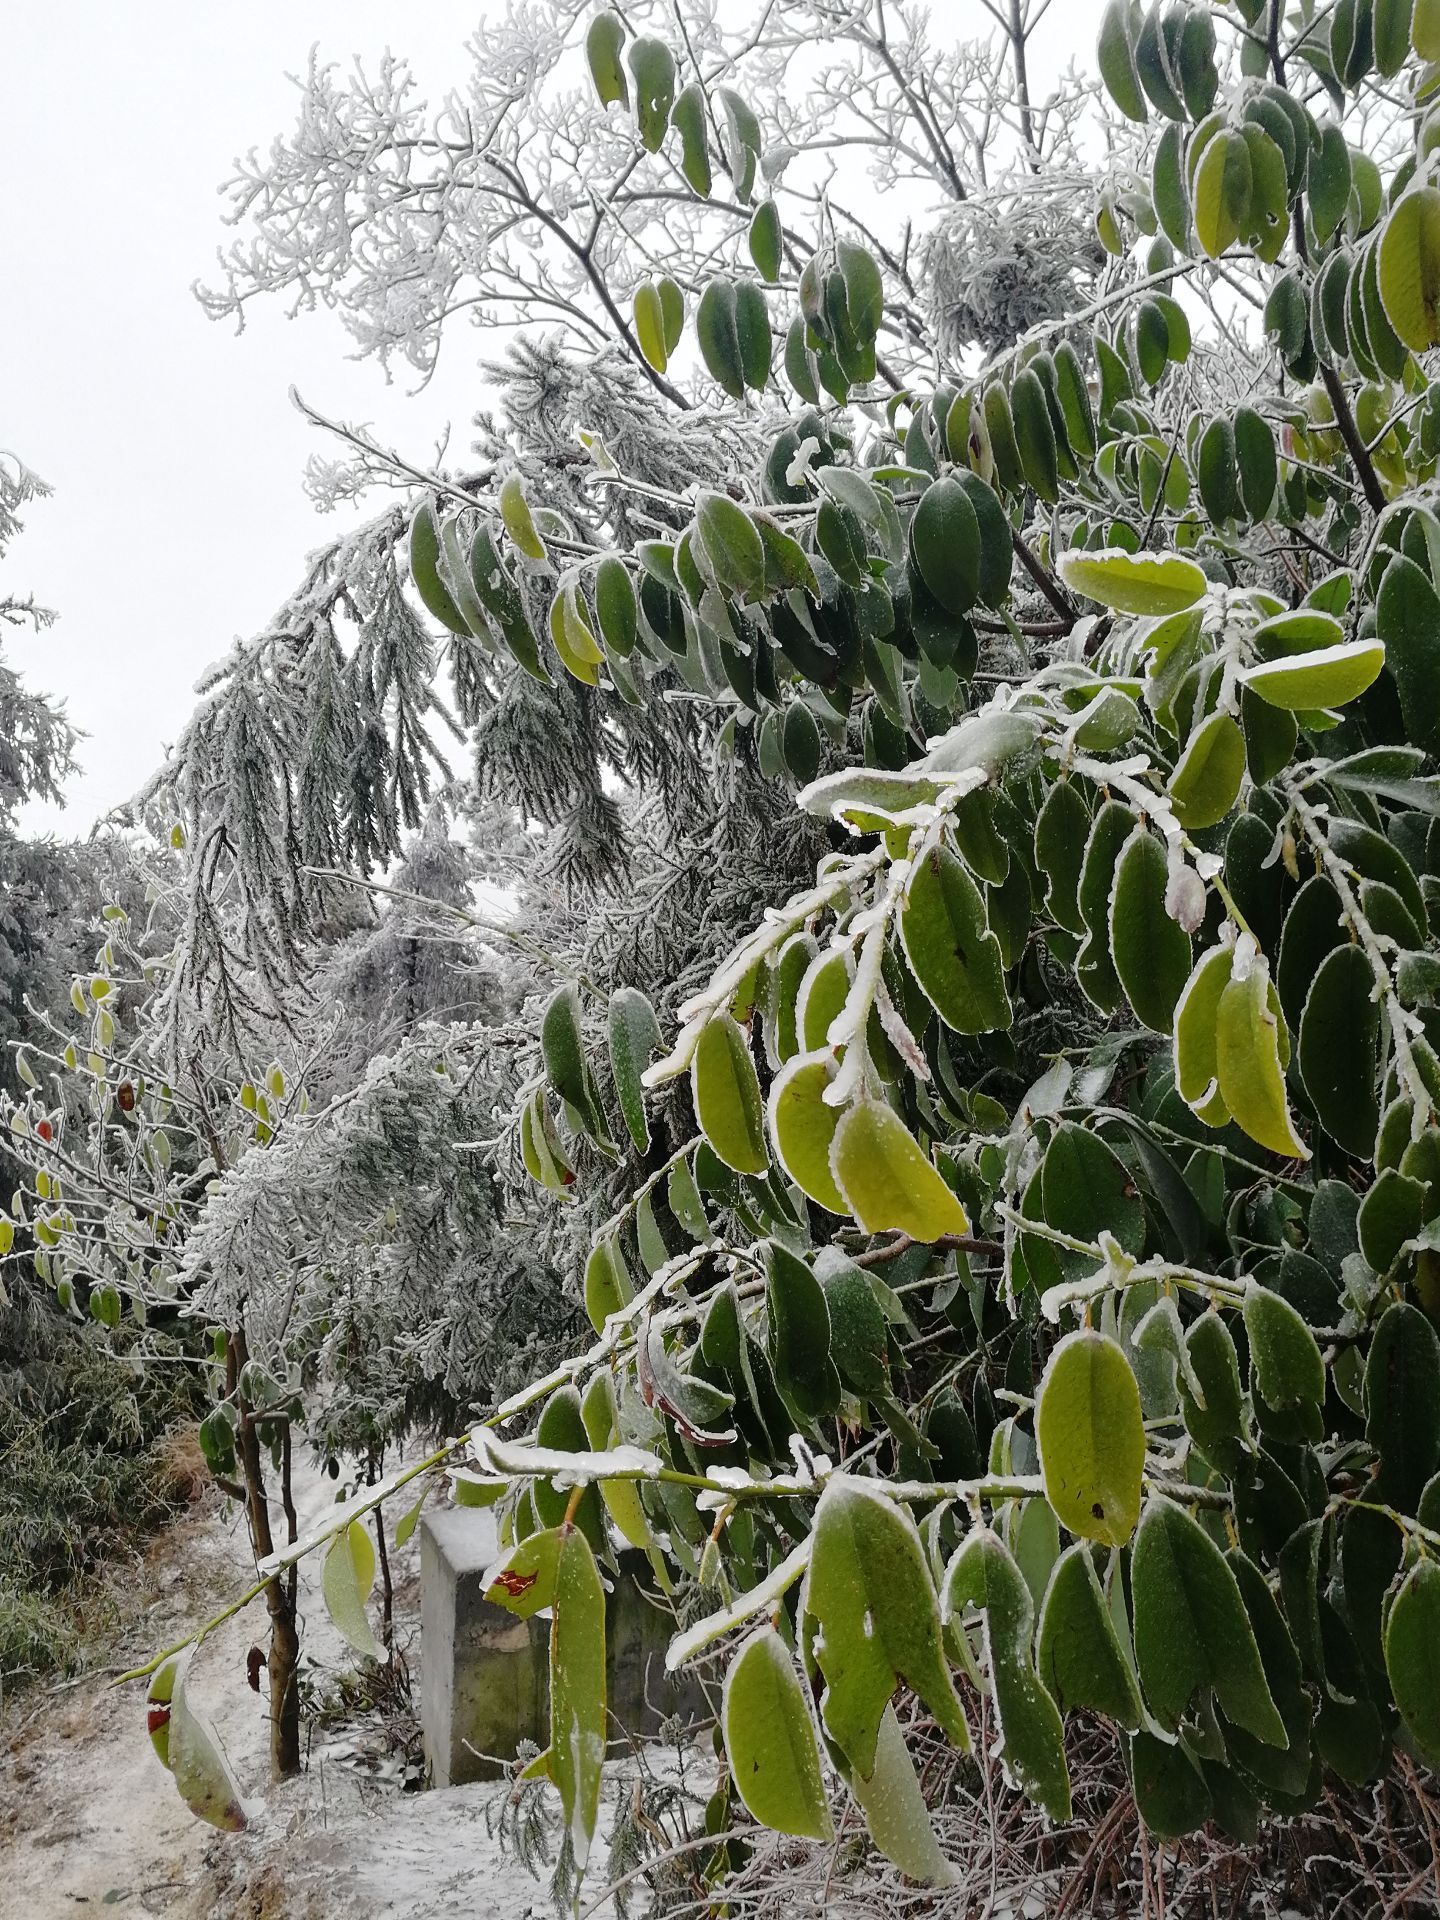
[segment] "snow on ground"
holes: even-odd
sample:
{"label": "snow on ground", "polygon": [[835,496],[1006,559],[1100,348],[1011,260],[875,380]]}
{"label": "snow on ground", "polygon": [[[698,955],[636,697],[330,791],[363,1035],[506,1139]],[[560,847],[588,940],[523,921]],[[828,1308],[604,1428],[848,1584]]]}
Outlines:
{"label": "snow on ground", "polygon": [[[221,1835],[189,1814],[146,1737],[144,1684],[115,1688],[111,1677],[212,1615],[253,1580],[253,1565],[239,1509],[206,1506],[183,1517],[154,1543],[135,1586],[133,1625],[107,1672],[28,1694],[0,1714],[0,1920],[57,1920],[99,1910],[180,1920],[451,1920],[548,1914],[548,1890],[491,1836],[485,1817],[509,1791],[505,1782],[434,1792],[402,1792],[400,1761],[377,1753],[362,1728],[318,1731],[303,1776],[277,1786],[269,1780],[267,1703],[246,1685],[247,1651],[267,1640],[262,1600],[210,1633],[190,1669],[189,1698],[213,1723],[255,1815],[244,1835]],[[301,1565],[303,1658],[318,1667],[317,1684],[354,1664],[320,1603],[318,1555]],[[418,1556],[414,1542],[394,1560],[398,1644],[409,1653],[418,1696]],[[310,1470],[296,1476],[300,1531],[317,1522],[333,1501],[333,1483]]]}

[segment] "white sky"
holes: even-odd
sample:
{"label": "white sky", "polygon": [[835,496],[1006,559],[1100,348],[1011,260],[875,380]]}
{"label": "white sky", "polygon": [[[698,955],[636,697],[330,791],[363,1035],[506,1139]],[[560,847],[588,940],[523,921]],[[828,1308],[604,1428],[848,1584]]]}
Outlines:
{"label": "white sky", "polygon": [[[463,326],[450,337],[433,385],[414,396],[372,362],[350,361],[351,342],[336,318],[323,312],[289,321],[281,304],[254,306],[244,335],[206,319],[189,291],[195,278],[214,280],[215,249],[229,238],[216,190],[236,155],[289,130],[295,115],[290,75],[303,72],[311,45],[339,63],[393,49],[408,56],[431,99],[464,70],[463,47],[484,4],[436,0],[423,9],[388,0],[253,0],[241,10],[191,0],[18,0],[7,8],[0,62],[0,160],[6,185],[0,224],[5,274],[0,333],[5,389],[0,441],[44,477],[55,496],[32,506],[4,567],[6,591],[32,592],[61,616],[44,636],[6,628],[3,648],[34,689],[60,695],[86,736],[66,809],[29,808],[28,827],[78,835],[142,784],[190,713],[195,678],[232,643],[262,626],[300,575],[304,554],[340,531],[340,516],[318,517],[299,485],[305,459],[322,444],[287,400],[291,383],[327,416],[369,422],[383,439],[424,456],[453,419],[457,450],[482,394],[474,371],[483,343]],[[1031,55],[1037,96],[1071,56],[1088,66],[1102,0],[1054,0]],[[981,0],[936,0],[934,12],[963,35],[984,23]]]}

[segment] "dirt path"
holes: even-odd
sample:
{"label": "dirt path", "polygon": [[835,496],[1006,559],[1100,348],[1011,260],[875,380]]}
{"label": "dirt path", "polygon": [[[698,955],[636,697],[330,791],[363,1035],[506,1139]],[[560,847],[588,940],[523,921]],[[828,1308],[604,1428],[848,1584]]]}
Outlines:
{"label": "dirt path", "polygon": [[[415,1920],[483,1920],[491,1913],[515,1920],[550,1910],[544,1889],[488,1835],[485,1810],[505,1788],[479,1787],[440,1793],[402,1793],[400,1761],[380,1754],[365,1729],[332,1729],[312,1740],[306,1774],[277,1788],[269,1780],[265,1700],[246,1686],[247,1651],[266,1637],[263,1604],[259,1602],[209,1635],[191,1670],[190,1699],[213,1722],[254,1814],[242,1836],[221,1835],[190,1815],[146,1738],[143,1686],[115,1689],[106,1673],[29,1695],[0,1715],[0,1915],[5,1920],[60,1920],[101,1909],[178,1920]],[[135,1582],[131,1629],[113,1655],[115,1672],[210,1616],[254,1577],[247,1541],[237,1508],[195,1509],[156,1540]],[[303,1660],[318,1687],[353,1664],[318,1600],[318,1564],[302,1566]],[[412,1546],[397,1564],[397,1641],[418,1660],[418,1590]],[[302,1530],[318,1520],[334,1499],[330,1481],[308,1475],[296,1489]]]}

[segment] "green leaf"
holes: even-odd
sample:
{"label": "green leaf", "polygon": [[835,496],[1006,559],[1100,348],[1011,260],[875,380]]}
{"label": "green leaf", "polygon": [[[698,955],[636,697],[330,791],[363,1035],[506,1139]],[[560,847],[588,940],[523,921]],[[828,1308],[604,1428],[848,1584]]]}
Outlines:
{"label": "green leaf", "polygon": [[1240,1444],[1245,1431],[1245,1408],[1235,1343],[1223,1319],[1214,1311],[1203,1314],[1193,1322],[1186,1335],[1186,1356],[1188,1364],[1179,1379],[1182,1414],[1187,1432],[1208,1461],[1223,1473],[1233,1473],[1239,1457]]}
{"label": "green leaf", "polygon": [[1377,1274],[1386,1275],[1400,1255],[1407,1241],[1421,1232],[1426,1201],[1425,1184],[1407,1177],[1392,1166],[1384,1169],[1364,1197],[1356,1217],[1360,1249],[1366,1261]]}
{"label": "green leaf", "polygon": [[827,1731],[861,1775],[873,1774],[881,1719],[899,1681],[906,1681],[956,1747],[968,1752],[969,1732],[943,1649],[938,1605],[924,1549],[909,1511],[888,1499],[880,1488],[845,1472],[829,1479],[814,1514],[811,1557],[801,1597],[801,1608],[816,1621],[815,1656],[825,1682],[820,1711]]}
{"label": "green leaf", "polygon": [[1146,827],[1138,826],[1123,849],[1116,870],[1110,909],[1110,944],[1116,973],[1138,1018],[1155,1031],[1168,1034],[1172,1029],[1175,1005],[1191,973],[1191,939],[1165,909],[1169,865],[1163,842]]}
{"label": "green leaf", "polygon": [[1154,299],[1141,300],[1135,319],[1135,357],[1145,384],[1152,389],[1156,386],[1169,364],[1169,329],[1164,311]]}
{"label": "green leaf", "polygon": [[180,1795],[193,1813],[221,1831],[236,1832],[246,1828],[247,1818],[238,1785],[220,1748],[212,1727],[189,1707],[187,1683],[190,1651],[175,1663],[170,1680],[168,1732],[168,1765]]}
{"label": "green leaf", "polygon": [[1213,22],[1208,12],[1197,8],[1186,11],[1180,36],[1179,67],[1182,92],[1186,109],[1192,120],[1200,121],[1210,112],[1218,87],[1218,74],[1216,66],[1216,36]]}
{"label": "green leaf", "polygon": [[612,993],[608,1006],[607,1029],[612,1075],[622,1115],[638,1152],[647,1153],[651,1135],[645,1107],[642,1077],[661,1039],[658,1022],[648,998],[636,988],[619,988]]}
{"label": "green leaf", "polygon": [[1228,1719],[1268,1745],[1286,1745],[1285,1726],[1271,1694],[1235,1574],[1207,1533],[1182,1507],[1157,1496],[1147,1504],[1136,1533],[1131,1568],[1136,1653],[1142,1687],[1151,1710],[1164,1730],[1174,1732],[1197,1694],[1212,1690]]}
{"label": "green leaf", "polygon": [[762,1101],[758,1075],[743,1029],[726,1013],[713,1016],[702,1029],[691,1064],[691,1090],[698,1126],[719,1158],[728,1166],[740,1173],[762,1173],[769,1163],[764,1141]]}
{"label": "green leaf", "polygon": [[1244,1296],[1242,1315],[1250,1347],[1253,1384],[1266,1405],[1276,1410],[1307,1405],[1318,1407],[1325,1398],[1326,1377],[1323,1359],[1309,1327],[1289,1301],[1251,1280]]}
{"label": "green leaf", "polygon": [[477,528],[471,544],[468,565],[469,581],[476,598],[495,624],[506,648],[527,673],[543,685],[552,684],[550,675],[540,659],[536,637],[530,625],[523,597],[496,550],[489,526],[482,524]]}
{"label": "green leaf", "polygon": [[1273,263],[1283,249],[1289,230],[1289,200],[1286,162],[1283,151],[1263,126],[1251,120],[1242,127],[1241,134],[1247,149],[1251,172],[1250,189],[1241,233],[1261,261]]}
{"label": "green leaf", "polygon": [[551,1712],[547,1767],[560,1792],[577,1872],[584,1873],[597,1822],[606,1738],[606,1632],[604,1592],[591,1548],[579,1528],[565,1530],[557,1567],[550,1639]]}
{"label": "green leaf", "polygon": [[663,142],[675,96],[676,69],[673,56],[665,43],[652,37],[642,36],[630,42],[626,57],[635,85],[635,106],[637,125],[643,146],[650,153],[658,152]]}
{"label": "green leaf", "polygon": [[724,494],[709,490],[701,492],[697,505],[697,528],[717,583],[742,594],[748,599],[759,599],[765,591],[765,552],[758,527],[744,508]]}
{"label": "green leaf", "polygon": [[638,632],[638,608],[634,589],[628,569],[615,555],[606,555],[600,562],[596,573],[595,594],[596,614],[606,646],[614,653],[625,659],[633,652]]}
{"label": "green leaf", "polygon": [[543,1088],[537,1088],[521,1110],[520,1135],[523,1162],[530,1177],[548,1191],[563,1192],[573,1181],[573,1172],[560,1149]]}
{"label": "green leaf", "polygon": [[1350,1152],[1368,1159],[1372,1151],[1379,1118],[1377,1081],[1380,1067],[1381,1016],[1374,973],[1362,947],[1346,943],[1327,953],[1314,975],[1299,1024],[1298,1063],[1300,1075],[1318,1118],[1333,1138]]}
{"label": "green leaf", "polygon": [[738,283],[734,290],[736,336],[745,384],[758,392],[764,388],[769,378],[772,361],[773,343],[766,301],[761,291],[753,282],[746,280]]}
{"label": "green leaf", "polygon": [[607,107],[616,100],[628,107],[628,90],[620,57],[625,32],[622,20],[612,11],[606,10],[594,15],[586,34],[586,55],[592,80],[601,105]]}
{"label": "green leaf", "polygon": [[499,1606],[519,1619],[527,1619],[553,1606],[564,1533],[562,1527],[556,1526],[532,1533],[509,1548],[494,1566],[487,1569],[484,1596],[488,1603]]}
{"label": "green leaf", "polygon": [[1234,431],[1230,421],[1223,416],[1217,416],[1210,421],[1201,437],[1196,454],[1196,479],[1207,516],[1220,527],[1226,525],[1240,514],[1239,479]]}
{"label": "green leaf", "polygon": [[833,1824],[822,1780],[818,1744],[803,1690],[791,1655],[772,1626],[762,1626],[741,1645],[726,1674],[722,1698],[722,1723],[726,1752],[737,1790],[750,1813],[771,1831],[827,1842],[833,1838]]}
{"label": "green leaf", "polygon": [[1148,118],[1148,110],[1136,65],[1134,41],[1131,28],[1132,9],[1130,0],[1108,0],[1100,25],[1097,47],[1097,63],[1106,88],[1116,105],[1126,117],[1143,124]]}
{"label": "green leaf", "polygon": [[889,1384],[889,1352],[886,1315],[865,1272],[833,1248],[822,1250],[815,1267],[822,1285],[829,1314],[832,1354],[844,1384],[858,1394],[885,1392]]}
{"label": "green leaf", "polygon": [[1216,1068],[1220,1094],[1229,1113],[1253,1141],[1284,1157],[1309,1159],[1309,1151],[1294,1130],[1285,1095],[1281,1040],[1283,1020],[1274,1001],[1263,956],[1248,954],[1243,968],[1237,963],[1219,996],[1216,1014]]}
{"label": "green leaf", "polygon": [[1074,590],[1119,612],[1155,616],[1181,612],[1194,605],[1207,590],[1206,575],[1192,562],[1175,555],[1132,554],[1118,548],[1096,552],[1073,551],[1061,556],[1058,565],[1063,582]]}
{"label": "green leaf", "polygon": [[1204,1776],[1189,1749],[1181,1743],[1167,1743],[1143,1729],[1128,1742],[1127,1763],[1137,1810],[1146,1830],[1162,1839],[1179,1839],[1203,1826],[1212,1813],[1212,1800]]}
{"label": "green leaf", "polygon": [[783,256],[783,234],[779,211],[774,201],[768,198],[756,210],[751,221],[748,233],[749,250],[756,269],[764,280],[774,282],[779,279]]}
{"label": "green leaf", "polygon": [[802,1423],[837,1412],[841,1396],[841,1382],[831,1354],[831,1324],[825,1293],[808,1262],[773,1240],[765,1248],[767,1280],[768,1355],[779,1391]]}
{"label": "green leaf", "polygon": [[1327,122],[1321,130],[1319,145],[1311,148],[1307,176],[1307,193],[1311,222],[1318,242],[1323,246],[1334,233],[1344,216],[1350,200],[1352,184],[1352,167],[1350,150],[1340,127],[1335,122]]}
{"label": "green leaf", "polygon": [[[1125,1250],[1138,1255],[1143,1249],[1145,1234],[1144,1208],[1123,1160],[1097,1134],[1068,1120],[1054,1128],[1041,1165],[1041,1191],[1043,1218],[1053,1227],[1081,1240],[1095,1241],[1102,1230],[1108,1230]],[[1094,1266],[1090,1256],[1061,1250],[1058,1257],[1066,1279],[1074,1279]]]}
{"label": "green leaf", "polygon": [[887,1705],[881,1718],[873,1771],[868,1777],[856,1770],[850,1777],[851,1791],[865,1816],[867,1828],[876,1847],[909,1878],[936,1887],[960,1884],[960,1876],[941,1853],[904,1735],[892,1707]]}
{"label": "green leaf", "polygon": [[1376,264],[1379,292],[1386,316],[1402,343],[1418,354],[1440,343],[1440,188],[1423,185],[1404,194],[1390,214],[1380,239]]}
{"label": "green leaf", "polygon": [[[1078,459],[1083,462],[1093,460],[1097,449],[1098,439],[1086,373],[1074,346],[1067,340],[1057,344],[1054,355],[1056,393],[1061,407],[1066,435]],[[1012,551],[1007,522],[997,531],[1001,537],[1007,580],[1011,569]],[[989,536],[982,520],[982,579],[984,560],[989,556]],[[990,606],[996,604],[982,588],[982,596]]]}
{"label": "green leaf", "polygon": [[1062,1710],[1087,1709],[1101,1714],[1130,1733],[1143,1723],[1144,1709],[1131,1661],[1122,1647],[1088,1548],[1078,1543],[1068,1548],[1057,1562],[1044,1598],[1039,1630],[1038,1667],[1040,1677]]}
{"label": "green leaf", "polygon": [[823,751],[822,738],[814,714],[803,699],[796,699],[786,707],[782,724],[782,750],[787,768],[799,786],[807,785],[817,776]]}
{"label": "green leaf", "polygon": [[667,1182],[667,1196],[671,1212],[677,1221],[693,1241],[706,1241],[711,1238],[710,1224],[698,1186],[688,1160],[682,1158],[671,1167]]}
{"label": "green leaf", "polygon": [[1417,1562],[1405,1579],[1389,1611],[1384,1638],[1385,1665],[1396,1705],[1421,1757],[1432,1767],[1440,1764],[1440,1564],[1430,1557]]}
{"label": "green leaf", "polygon": [[1183,161],[1184,131],[1178,123],[1171,122],[1164,129],[1157,144],[1152,169],[1152,198],[1160,227],[1178,250],[1185,251],[1190,241],[1191,211]]}
{"label": "green leaf", "polygon": [[968,1034],[1008,1029],[1013,1017],[1005,982],[1000,944],[988,927],[984,899],[963,863],[945,844],[932,845],[912,873],[898,923],[910,970],[942,1018],[955,1031]]}
{"label": "green leaf", "polygon": [[1059,926],[1078,935],[1085,931],[1085,922],[1079,907],[1078,888],[1092,817],[1074,781],[1061,781],[1052,786],[1035,820],[1035,863],[1047,880],[1046,905]]}
{"label": "green leaf", "polygon": [[1169,793],[1178,820],[1189,831],[1201,831],[1222,821],[1235,806],[1245,769],[1245,741],[1237,720],[1228,712],[1218,710],[1202,720],[1189,737],[1169,781]]}
{"label": "green leaf", "polygon": [[1046,1496],[1062,1525],[1077,1536],[1117,1546],[1127,1544],[1139,1517],[1145,1442],[1139,1390],[1132,1370],[1119,1344],[1097,1332],[1081,1329],[1062,1340],[1051,1355],[1037,1393],[1035,1429]]}
{"label": "green leaf", "polygon": [[836,1071],[828,1050],[793,1056],[772,1083],[769,1104],[770,1131],[780,1163],[791,1180],[810,1198],[833,1214],[846,1215],[850,1210],[831,1170],[830,1155],[841,1117],[840,1108],[826,1104],[823,1096]]}
{"label": "green leaf", "polygon": [[1212,259],[1219,259],[1246,230],[1250,217],[1253,182],[1250,148],[1242,134],[1234,131],[1219,131],[1206,145],[1194,178],[1194,216],[1196,232],[1205,253]]}
{"label": "green leaf", "polygon": [[[683,89],[676,98],[670,114],[671,125],[681,133],[682,145],[681,170],[693,191],[702,198],[709,198],[713,181],[708,142],[706,101],[703,87],[695,81]],[[668,340],[668,350],[673,351],[675,339]]]}
{"label": "green leaf", "polygon": [[563,665],[573,678],[588,686],[598,685],[604,657],[589,626],[574,578],[569,576],[562,583],[552,602],[549,615],[550,636]]}
{"label": "green leaf", "polygon": [[596,1242],[586,1262],[583,1289],[586,1312],[596,1333],[603,1333],[606,1319],[629,1302],[633,1295],[633,1287],[618,1242],[607,1236]]}
{"label": "green leaf", "polygon": [[578,990],[572,983],[557,989],[545,1006],[541,1026],[541,1044],[543,1063],[552,1088],[569,1106],[592,1137],[601,1142],[607,1134],[585,1054],[581,1026],[581,1010]]}
{"label": "green leaf", "polygon": [[732,399],[743,400],[746,388],[746,375],[738,329],[735,286],[727,280],[715,278],[708,282],[701,295],[696,312],[696,338],[704,364],[711,376]]}
{"label": "green leaf", "polygon": [[1387,665],[1396,685],[1409,742],[1431,754],[1440,753],[1440,650],[1434,637],[1440,630],[1440,598],[1428,574],[1410,558],[1398,555],[1387,565],[1376,600],[1376,632],[1385,645]]}
{"label": "green leaf", "polygon": [[[1144,90],[1161,113],[1177,121],[1184,120],[1186,109],[1179,91],[1178,59],[1179,35],[1166,32],[1159,4],[1154,4],[1140,19],[1134,42],[1136,65]],[[1172,66],[1172,53],[1178,57]]]}
{"label": "green leaf", "polygon": [[962,615],[974,604],[979,586],[980,528],[967,491],[957,479],[948,477],[934,481],[922,494],[910,527],[911,551],[927,588],[946,611]]}
{"label": "green leaf", "polygon": [[1077,977],[1085,994],[1101,1012],[1114,1012],[1121,1003],[1122,990],[1113,966],[1109,945],[1109,908],[1115,870],[1121,852],[1135,825],[1133,812],[1120,801],[1106,800],[1097,813],[1086,843],[1077,898],[1088,935],[1077,959]]}
{"label": "green leaf", "polygon": [[724,114],[727,167],[731,174],[737,198],[746,205],[750,200],[761,143],[760,128],[754,112],[745,100],[731,88],[717,87],[714,94]]}
{"label": "green leaf", "polygon": [[411,522],[409,553],[411,576],[422,603],[430,613],[452,632],[462,637],[470,637],[473,631],[439,573],[440,536],[433,505],[428,499],[418,507]]}
{"label": "green leaf", "polygon": [[363,1521],[357,1518],[335,1535],[326,1553],[322,1568],[322,1593],[330,1618],[349,1646],[365,1658],[383,1662],[388,1656],[377,1639],[365,1614],[365,1601],[373,1585],[376,1566],[375,1549]]}
{"label": "green leaf", "polygon": [[1054,426],[1044,390],[1035,371],[1027,365],[1012,380],[1009,398],[1016,446],[1025,481],[1043,502],[1053,505],[1059,498],[1058,451]]}
{"label": "green leaf", "polygon": [[1388,1306],[1376,1327],[1365,1370],[1366,1438],[1381,1457],[1375,1495],[1411,1514],[1416,1511],[1422,1490],[1440,1467],[1440,1340],[1427,1316],[1409,1302],[1397,1301]]}
{"label": "green leaf", "polygon": [[662,374],[667,370],[669,356],[665,335],[664,313],[659,288],[654,281],[643,281],[636,289],[633,299],[633,315],[634,329],[642,354],[651,367]]}
{"label": "green leaf", "polygon": [[1003,490],[1013,493],[1020,491],[1026,483],[1018,445],[1010,402],[1006,390],[999,381],[993,381],[985,388],[982,400],[982,413],[986,432],[995,464],[995,478]]}
{"label": "green leaf", "polygon": [[1062,1824],[1071,1818],[1071,1794],[1060,1713],[1032,1665],[1033,1605],[1029,1588],[1010,1550],[992,1529],[980,1525],[968,1533],[947,1568],[944,1586],[945,1619],[959,1621],[968,1607],[979,1608],[983,1619],[986,1657],[1001,1740],[999,1755],[1008,1781]]}
{"label": "green leaf", "polygon": [[1305,292],[1296,272],[1292,271],[1283,274],[1275,281],[1263,312],[1262,322],[1265,333],[1273,338],[1282,361],[1289,368],[1303,363],[1309,338],[1309,308]]}
{"label": "green leaf", "polygon": [[1274,707],[1300,712],[1340,707],[1359,697],[1375,681],[1385,664],[1386,648],[1382,641],[1372,637],[1309,653],[1293,654],[1275,662],[1249,667],[1237,676],[1239,683]]}
{"label": "green leaf", "polygon": [[416,1530],[427,1495],[423,1491],[420,1496],[405,1513],[397,1525],[395,1533],[395,1542],[397,1549],[406,1545]]}
{"label": "green leaf", "polygon": [[868,1234],[897,1230],[920,1242],[932,1243],[948,1235],[966,1235],[970,1228],[963,1208],[896,1113],[879,1102],[868,1098],[851,1107],[842,1117],[830,1151],[831,1171],[853,1217]]}
{"label": "green leaf", "polygon": [[535,523],[519,474],[512,470],[501,484],[498,495],[498,503],[503,523],[517,549],[527,558],[538,562],[546,559],[547,551]]}
{"label": "green leaf", "polygon": [[814,958],[801,982],[796,1004],[797,1032],[800,1044],[806,1053],[829,1050],[828,1030],[846,1005],[853,977],[853,958],[846,948],[827,950]]}

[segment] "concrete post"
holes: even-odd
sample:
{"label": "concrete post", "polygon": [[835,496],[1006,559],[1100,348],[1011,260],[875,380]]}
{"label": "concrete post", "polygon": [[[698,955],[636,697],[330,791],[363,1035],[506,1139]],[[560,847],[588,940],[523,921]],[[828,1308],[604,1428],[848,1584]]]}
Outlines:
{"label": "concrete post", "polygon": [[548,1618],[522,1622],[483,1598],[483,1575],[500,1553],[494,1516],[484,1508],[426,1509],[421,1520],[421,1724],[433,1785],[445,1787],[500,1774],[498,1763],[514,1759],[522,1738],[547,1744]]}
{"label": "concrete post", "polygon": [[[447,1786],[497,1775],[497,1763],[514,1759],[521,1739],[548,1744],[548,1613],[523,1623],[483,1598],[483,1577],[499,1554],[497,1527],[488,1508],[427,1509],[421,1520],[421,1723],[433,1784]],[[653,1734],[665,1717],[702,1718],[709,1713],[703,1694],[691,1679],[665,1673],[664,1652],[675,1623],[644,1596],[650,1570],[642,1553],[625,1552],[607,1598],[607,1695],[615,1737]]]}

